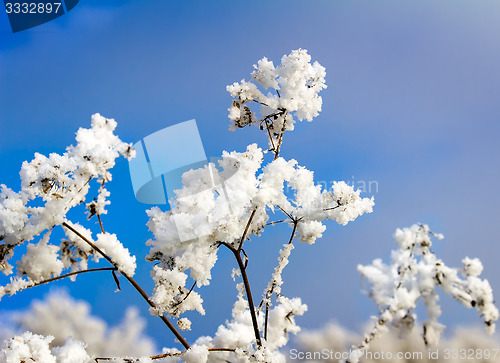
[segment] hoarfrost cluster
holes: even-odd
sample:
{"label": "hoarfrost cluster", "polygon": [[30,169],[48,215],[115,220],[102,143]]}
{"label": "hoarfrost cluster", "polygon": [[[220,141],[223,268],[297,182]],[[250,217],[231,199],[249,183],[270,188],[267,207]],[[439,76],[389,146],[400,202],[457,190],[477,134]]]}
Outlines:
{"label": "hoarfrost cluster", "polygon": [[383,263],[381,259],[374,260],[371,265],[365,266],[359,265],[358,270],[371,287],[368,294],[379,307],[380,315],[375,320],[374,327],[366,336],[359,348],[365,349],[369,342],[386,330],[386,325],[391,324],[398,329],[402,335],[410,333],[414,326],[417,318],[414,310],[421,299],[427,310],[427,321],[423,323],[422,332],[423,343],[427,346],[437,346],[445,326],[437,322],[442,310],[439,304],[438,287],[466,307],[476,309],[485,323],[487,333],[491,335],[495,330],[495,323],[499,317],[499,311],[495,306],[491,287],[488,281],[479,277],[483,268],[482,264],[477,258],[471,259],[467,257],[463,260],[464,266],[460,268],[453,268],[449,267],[433,253],[431,237],[443,239],[442,235],[431,232],[428,226],[415,224],[409,228],[397,229],[394,235],[398,249],[391,252],[391,264],[387,265]]}
{"label": "hoarfrost cluster", "polygon": [[[57,226],[72,226],[66,217],[71,208],[87,202],[92,180],[96,180],[98,188],[96,197],[86,205],[90,216],[97,214],[105,214],[109,193],[105,187],[105,183],[111,180],[112,176],[109,170],[115,165],[115,160],[120,156],[133,157],[134,153],[130,145],[123,142],[113,133],[117,125],[115,121],[96,114],[92,116],[91,129],[80,128],[76,134],[76,145],[68,147],[65,153],[61,155],[52,152],[49,157],[36,153],[32,161],[23,163],[20,173],[21,181],[21,189],[18,193],[1,184],[0,201],[0,270],[6,275],[13,274],[13,267],[8,261],[14,254],[14,250],[23,243],[27,243],[26,252],[17,262],[16,274],[6,286],[0,287],[0,298],[6,294],[11,294],[54,277],[60,276],[64,269],[75,271],[86,268],[89,257],[100,259],[95,249],[65,227],[65,232],[68,237],[58,245],[50,244],[50,237],[53,229]],[[133,275],[135,268],[135,259],[113,234],[109,236],[102,234],[95,243],[106,251],[120,271]],[[91,232],[76,223],[78,231],[92,241]]]}
{"label": "hoarfrost cluster", "polygon": [[[234,99],[232,105],[229,109],[229,116],[232,130],[257,123],[262,130],[266,129],[270,137],[270,144],[273,150],[278,153],[284,132],[293,130],[296,119],[300,121],[304,120],[311,121],[318,115],[322,107],[322,98],[317,94],[326,87],[325,81],[326,71],[318,62],[311,63],[311,57],[306,50],[300,49],[292,52],[288,55],[284,55],[281,60],[281,64],[275,67],[273,63],[266,58],[262,59],[254,66],[255,70],[250,81],[242,80],[226,87],[228,91]],[[253,110],[252,102],[261,105],[259,117]],[[265,90],[274,90],[265,94],[259,89],[259,85]]]}

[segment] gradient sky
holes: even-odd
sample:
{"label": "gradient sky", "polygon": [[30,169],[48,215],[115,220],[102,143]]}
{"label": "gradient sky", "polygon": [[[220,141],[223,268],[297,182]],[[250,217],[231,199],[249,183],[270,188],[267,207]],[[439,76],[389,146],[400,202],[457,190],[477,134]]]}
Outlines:
{"label": "gradient sky", "polygon": [[[314,245],[298,245],[286,270],[284,292],[288,296],[300,296],[310,309],[298,322],[305,328],[321,327],[326,321],[335,320],[352,329],[359,329],[377,309],[361,292],[361,282],[355,266],[380,258],[387,260],[394,245],[392,235],[395,229],[420,222],[429,224],[434,231],[446,234],[435,246],[436,253],[451,266],[460,266],[462,257],[479,257],[485,265],[484,276],[500,296],[499,232],[500,86],[500,2],[496,1],[407,1],[365,0],[253,1],[83,1],[65,16],[30,30],[12,34],[4,12],[0,16],[0,182],[17,190],[21,163],[32,158],[34,152],[62,152],[73,140],[77,128],[90,126],[90,115],[96,112],[119,121],[117,132],[124,141],[134,142],[160,129],[195,117],[208,156],[219,156],[223,150],[242,150],[255,141],[265,148],[266,138],[256,130],[228,131],[227,109],[231,101],[224,86],[248,77],[254,63],[265,55],[277,65],[283,54],[302,47],[326,68],[328,89],[322,92],[324,110],[313,123],[302,122],[285,139],[281,156],[295,159],[315,172],[316,181],[377,181],[374,212],[343,227],[329,222],[325,236]],[[115,233],[139,258],[138,280],[151,290],[150,263],[141,260],[148,250],[144,243],[148,238],[146,207],[134,200],[127,163],[121,160],[113,171],[112,204],[104,220],[107,230]],[[74,297],[90,301],[95,314],[115,324],[129,304],[138,306],[147,317],[146,304],[123,282],[123,291],[117,294],[111,276],[79,276],[76,283],[60,282]],[[213,283],[200,291],[206,302],[207,316],[199,318],[193,314],[193,332],[186,335],[191,342],[199,335],[213,334],[218,324],[229,318],[236,292],[229,275],[235,263],[224,250],[213,272]],[[259,297],[276,263],[278,250],[288,237],[288,230],[277,227],[262,238],[248,244],[250,278]],[[449,325],[480,323],[474,311],[468,310],[445,296],[442,322]],[[43,297],[51,287],[39,287],[1,300],[1,310],[26,309],[31,299]],[[150,316],[147,330],[161,346],[171,346],[173,339],[160,323]],[[92,220],[87,224],[98,231]]]}

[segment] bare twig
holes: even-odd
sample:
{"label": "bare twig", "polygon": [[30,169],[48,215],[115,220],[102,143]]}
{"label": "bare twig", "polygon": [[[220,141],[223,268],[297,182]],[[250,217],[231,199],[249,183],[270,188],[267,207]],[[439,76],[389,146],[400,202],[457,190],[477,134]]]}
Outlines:
{"label": "bare twig", "polygon": [[264,333],[264,338],[267,342],[268,336],[268,320],[269,308],[269,304],[270,303],[266,302],[265,312],[265,316]]}
{"label": "bare twig", "polygon": [[[157,355],[152,356],[148,357],[152,360],[153,360],[172,357],[177,357],[181,356],[185,354],[187,350],[185,351],[178,352],[172,353],[165,353]],[[208,348],[207,350],[210,352],[235,352],[236,348]],[[113,360],[117,358],[115,357],[97,357],[93,359],[97,362],[100,360]],[[140,361],[140,358],[125,358],[123,359],[127,362],[136,362]]]}
{"label": "bare twig", "polygon": [[336,209],[344,205],[345,204],[338,204],[338,205],[334,207],[328,208],[323,209],[323,211],[335,210]]}
{"label": "bare twig", "polygon": [[280,206],[278,205],[276,205],[285,215],[292,220],[294,220],[294,218]]}
{"label": "bare twig", "polygon": [[186,295],[183,299],[172,306],[172,308],[179,306],[179,305],[185,301],[193,290],[196,285],[196,281],[195,281],[190,289]]}
{"label": "bare twig", "polygon": [[266,106],[269,106],[267,104],[256,99],[253,99],[253,101],[259,104]]}
{"label": "bare twig", "polygon": [[283,124],[282,128],[278,142],[277,148],[275,154],[275,156],[274,160],[276,160],[278,158],[280,150],[282,144],[283,136],[285,131],[286,121],[286,114],[283,120]]}
{"label": "bare twig", "polygon": [[266,127],[268,134],[269,138],[271,142],[273,152],[276,152],[276,148],[274,144],[274,141],[272,137],[271,133],[269,129],[269,126],[267,118],[263,121],[265,121]]}
{"label": "bare twig", "polygon": [[239,251],[241,250],[245,239],[250,225],[257,210],[257,208],[255,208],[252,213],[248,221],[243,234],[241,238],[240,243],[237,250]]}
{"label": "bare twig", "polygon": [[[107,255],[88,239],[80,233],[74,228],[66,222],[62,222],[62,226],[68,229],[74,233],[80,238],[88,244],[117,269],[129,282],[139,293],[143,298],[152,308],[156,308],[156,304],[151,300],[147,294],[137,282],[130,276],[119,268],[119,266]],[[184,338],[170,321],[163,315],[159,315],[159,318],[166,324],[169,329],[186,349],[190,349],[190,346]]]}
{"label": "bare twig", "polygon": [[100,216],[101,215],[97,213],[97,216],[100,227],[102,233],[104,234],[106,233],[103,227],[102,221]]}
{"label": "bare twig", "polygon": [[[173,353],[167,353],[154,356],[151,356],[150,359],[155,360],[153,359],[158,359],[170,357],[179,356],[183,355],[185,352],[184,350],[183,352]],[[234,348],[208,348],[207,350],[210,352],[235,352],[236,349]]]}
{"label": "bare twig", "polygon": [[262,343],[256,315],[251,291],[250,286],[246,272],[245,266],[241,258],[240,250],[236,249],[229,244],[225,242],[218,242],[228,248],[234,255],[238,264],[244,284],[250,311],[254,332],[258,346],[261,347]]}
{"label": "bare twig", "polygon": [[66,278],[67,277],[84,273],[102,271],[117,271],[116,267],[109,267],[107,268],[96,268],[84,270],[77,271],[73,272],[63,275],[38,282],[31,286],[29,287],[34,287],[51,282]]}
{"label": "bare twig", "polygon": [[265,226],[270,226],[268,225],[274,226],[276,224],[285,222],[287,220],[277,220],[279,221],[275,221],[267,223]]}

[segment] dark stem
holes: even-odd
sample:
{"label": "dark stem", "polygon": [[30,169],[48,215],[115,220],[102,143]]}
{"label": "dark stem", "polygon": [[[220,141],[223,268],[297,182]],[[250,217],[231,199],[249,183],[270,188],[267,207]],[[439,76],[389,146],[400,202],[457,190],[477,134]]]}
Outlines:
{"label": "dark stem", "polygon": [[270,303],[266,302],[265,315],[265,323],[264,338],[267,342],[268,336],[268,320],[269,308],[269,304]]}
{"label": "dark stem", "polygon": [[323,209],[323,211],[327,211],[336,209],[342,206],[343,206],[343,204],[339,204],[337,201],[338,205],[334,207],[328,208]]}
{"label": "dark stem", "polygon": [[288,244],[291,244],[296,232],[297,226],[299,221],[297,220],[294,221],[294,226],[289,240]]}
{"label": "dark stem", "polygon": [[219,243],[227,247],[234,255],[238,264],[240,270],[244,285],[246,293],[252,320],[252,323],[257,343],[260,348],[262,345],[256,314],[249,282],[247,276],[245,267],[240,255],[240,250],[236,249],[224,241]]}
{"label": "dark stem", "polygon": [[269,106],[267,104],[260,101],[256,99],[253,99],[253,101],[259,104],[266,106]]}
{"label": "dark stem", "polygon": [[[88,244],[117,269],[129,282],[139,293],[144,299],[152,308],[156,308],[156,304],[151,300],[147,294],[137,282],[131,277],[126,273],[120,269],[118,265],[108,256],[93,243],[67,223],[63,221],[62,226],[68,229],[74,233],[84,241]],[[158,317],[166,324],[169,329],[186,349],[190,349],[190,346],[184,338],[175,327],[163,314]]]}
{"label": "dark stem", "polygon": [[107,268],[96,268],[78,271],[73,272],[63,275],[45,280],[38,282],[31,286],[29,287],[34,287],[39,286],[43,284],[55,281],[66,278],[71,276],[89,272],[106,271],[114,271],[118,269],[115,267],[109,267]]}
{"label": "dark stem", "polygon": [[102,221],[100,215],[101,214],[97,214],[98,221],[100,226],[101,231],[104,235],[106,233],[103,227]]}
{"label": "dark stem", "polygon": [[294,220],[294,218],[280,206],[278,205],[276,205],[285,215],[292,220]]}
{"label": "dark stem", "polygon": [[[184,351],[185,352],[171,353],[167,353],[154,356],[151,356],[150,359],[155,360],[153,359],[158,359],[170,357],[179,356],[183,355],[186,352]],[[233,348],[208,348],[207,350],[210,352],[233,352],[237,349]]]}
{"label": "dark stem", "polygon": [[241,250],[245,239],[250,225],[257,210],[257,208],[255,208],[252,213],[248,221],[243,234],[241,238],[239,246],[237,250],[239,251]]}
{"label": "dark stem", "polygon": [[287,220],[277,220],[279,221],[270,222],[265,225],[268,226],[270,225],[273,226],[276,224],[285,222]]}
{"label": "dark stem", "polygon": [[172,306],[172,308],[176,307],[183,303],[188,297],[191,293],[196,285],[196,281],[195,281],[190,289],[186,295],[183,299]]}
{"label": "dark stem", "polygon": [[[148,357],[153,360],[171,357],[176,357],[181,356],[187,352],[185,351],[180,351],[182,352],[170,353],[166,353]],[[236,348],[208,348],[207,350],[210,352],[235,352]],[[97,362],[100,360],[112,360],[117,359],[114,357],[97,357],[93,359]],[[128,362],[136,362],[140,360],[139,358],[125,358],[124,360]]]}
{"label": "dark stem", "polygon": [[267,119],[265,120],[266,126],[266,127],[270,141],[271,141],[272,148],[274,152],[276,151],[276,147],[275,147],[273,139],[271,133],[269,129],[269,125]]}
{"label": "dark stem", "polygon": [[274,160],[276,160],[278,158],[282,142],[284,133],[285,132],[286,120],[286,114],[285,114],[283,122],[283,125],[278,142],[277,148],[275,153],[275,157]]}

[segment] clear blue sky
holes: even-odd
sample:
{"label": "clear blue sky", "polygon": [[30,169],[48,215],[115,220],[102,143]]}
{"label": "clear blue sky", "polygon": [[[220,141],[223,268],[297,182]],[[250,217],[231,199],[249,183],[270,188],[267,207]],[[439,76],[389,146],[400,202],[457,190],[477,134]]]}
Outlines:
{"label": "clear blue sky", "polygon": [[[12,35],[4,12],[0,16],[0,182],[18,189],[21,162],[32,158],[34,152],[62,152],[73,140],[76,129],[89,126],[91,114],[98,112],[119,122],[117,133],[130,143],[169,125],[196,118],[207,154],[215,157],[225,150],[243,150],[247,144],[255,141],[265,146],[265,137],[254,130],[228,131],[227,109],[231,100],[224,87],[249,75],[255,62],[265,56],[277,63],[282,54],[303,47],[326,68],[328,89],[322,92],[325,109],[313,123],[301,123],[286,139],[282,153],[315,171],[317,181],[346,180],[378,181],[374,214],[363,216],[345,228],[330,223],[323,239],[312,246],[298,246],[292,257],[292,267],[286,270],[284,292],[290,296],[301,296],[310,309],[298,323],[307,328],[318,327],[330,319],[357,330],[377,309],[360,291],[361,283],[355,266],[379,257],[387,259],[394,244],[391,236],[395,229],[423,221],[446,236],[434,249],[449,264],[457,267],[464,256],[480,258],[497,297],[500,293],[499,235],[500,127],[500,41],[500,5],[499,1],[383,1],[181,1],[81,1],[71,12],[52,22]],[[126,161],[117,164],[112,185],[112,205],[104,219],[107,229],[116,233],[139,257],[138,280],[151,289],[150,264],[141,260],[148,250],[143,244],[150,236],[146,226],[145,206],[135,202]],[[145,304],[123,283],[124,291],[115,294],[111,277],[80,276],[75,283],[57,283],[68,288],[72,296],[90,301],[96,314],[115,323],[129,303],[137,306],[147,315]],[[192,341],[197,335],[212,334],[219,323],[230,317],[229,310],[236,294],[229,276],[235,262],[224,252],[214,271],[214,283],[200,292],[206,301],[207,316],[193,319],[194,332],[187,337]],[[255,294],[260,295],[275,264],[277,252],[289,232],[278,229],[249,245],[251,279],[255,282]],[[450,326],[480,322],[474,313],[445,297],[442,321]],[[0,301],[0,310],[24,309],[32,298],[43,296],[50,288],[42,287]],[[154,336],[160,346],[172,344],[160,322],[148,318],[148,333]]]}

